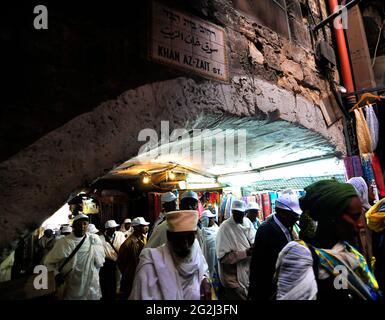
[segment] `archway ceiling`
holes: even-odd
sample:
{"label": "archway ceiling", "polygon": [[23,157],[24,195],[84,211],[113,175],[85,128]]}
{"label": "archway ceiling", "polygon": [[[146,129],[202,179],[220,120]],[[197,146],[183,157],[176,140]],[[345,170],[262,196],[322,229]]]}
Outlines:
{"label": "archway ceiling", "polygon": [[[188,139],[184,138],[165,144],[158,144],[147,148],[146,152],[127,161],[110,172],[106,177],[111,178],[134,178],[144,171],[152,173],[161,172],[171,168],[176,172],[194,171],[211,176],[218,176],[263,168],[267,166],[282,164],[315,157],[335,155],[335,149],[323,136],[299,125],[282,120],[270,120],[262,117],[240,117],[225,115],[202,115],[193,123],[188,123],[185,129],[191,134]],[[234,148],[226,147],[226,142],[230,141],[234,136]],[[212,157],[207,156],[211,151],[206,147],[212,143],[213,148],[211,152]],[[201,134],[196,134],[196,129],[202,129]],[[225,154],[225,157],[216,157],[217,150],[219,155]],[[181,147],[185,148],[185,153],[181,152]],[[236,154],[231,158],[231,150]],[[209,128],[209,132],[202,131]]]}

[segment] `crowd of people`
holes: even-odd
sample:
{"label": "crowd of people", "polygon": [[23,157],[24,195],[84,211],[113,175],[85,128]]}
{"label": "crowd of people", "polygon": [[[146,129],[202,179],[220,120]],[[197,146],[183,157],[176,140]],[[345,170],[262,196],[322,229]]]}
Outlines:
{"label": "crowd of people", "polygon": [[246,203],[238,199],[232,202],[231,217],[219,225],[215,211],[208,208],[199,216],[198,210],[199,196],[193,191],[184,191],[179,200],[173,192],[164,193],[161,198],[162,213],[152,226],[142,217],[126,219],[121,226],[113,220],[106,221],[102,235],[89,221],[89,217],[80,212],[75,216],[72,226],[65,226],[59,239],[54,239],[48,231],[41,240],[45,248],[43,263],[56,274],[57,294],[59,299],[150,300],[321,300],[329,299],[344,300],[381,300],[385,284],[385,198],[375,203],[370,189],[362,178],[353,178],[344,184],[333,180],[322,180],[305,188],[305,195],[300,198],[291,190],[283,191],[275,202],[275,213],[262,222],[258,218],[259,207],[257,203]]}

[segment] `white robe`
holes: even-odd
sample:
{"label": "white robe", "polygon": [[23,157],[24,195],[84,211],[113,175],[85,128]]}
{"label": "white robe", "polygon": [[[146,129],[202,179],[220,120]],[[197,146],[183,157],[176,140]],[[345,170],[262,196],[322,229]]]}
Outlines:
{"label": "white robe", "polygon": [[[66,275],[65,282],[58,298],[68,300],[99,300],[101,297],[101,293],[99,281],[99,270],[104,263],[105,257],[103,246],[99,236],[87,233],[87,237],[81,247],[75,255],[63,268],[62,274]],[[71,234],[58,240],[53,248],[45,258],[44,263],[49,269],[57,272],[59,267],[72,252],[82,239],[77,237],[72,232]]]}
{"label": "white robe", "polygon": [[[216,242],[217,256],[219,260],[229,253],[239,251],[244,251],[251,247],[254,243],[255,236],[256,232],[252,223],[247,217],[244,217],[242,225],[235,222],[232,216],[230,218],[223,222],[219,228],[217,235]],[[249,277],[251,257],[246,257],[248,258],[237,263],[237,279],[239,284],[245,291],[246,295],[247,295],[249,284]],[[219,275],[222,283],[226,283],[221,268],[221,263],[219,263]]]}
{"label": "white robe", "polygon": [[[110,260],[117,261],[117,257],[118,255],[109,242],[107,242],[105,236],[101,234],[100,238],[102,242],[104,249],[105,254],[105,258]],[[112,244],[117,251],[119,252],[120,247],[126,239],[125,235],[124,233],[120,231],[116,231],[115,234]]]}
{"label": "white robe", "polygon": [[219,229],[218,225],[214,224],[213,226],[209,227],[203,227],[202,230],[202,238],[203,246],[202,248],[203,254],[208,264],[209,269],[211,278],[212,280],[214,274],[216,263],[217,265],[216,244],[216,236]]}
{"label": "white robe", "polygon": [[167,243],[167,221],[164,221],[155,227],[149,239],[145,248],[156,248],[162,245]]}
{"label": "white robe", "polygon": [[190,256],[184,259],[178,258],[172,253],[168,243],[157,248],[146,248],[142,250],[140,257],[140,261],[137,267],[132,291],[129,300],[200,300],[200,288],[203,279],[208,276],[208,267],[197,240],[195,240]]}
{"label": "white robe", "polygon": [[309,249],[295,241],[291,241],[283,248],[278,257],[276,265],[277,281],[277,293],[276,300],[315,300],[317,293],[317,285],[313,269],[313,261],[311,253]]}

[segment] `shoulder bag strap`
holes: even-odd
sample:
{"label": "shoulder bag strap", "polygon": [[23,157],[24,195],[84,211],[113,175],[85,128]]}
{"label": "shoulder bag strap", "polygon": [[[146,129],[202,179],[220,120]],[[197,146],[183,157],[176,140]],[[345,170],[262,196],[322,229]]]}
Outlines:
{"label": "shoulder bag strap", "polygon": [[116,254],[120,254],[119,253],[113,245],[110,239],[110,238],[105,237],[105,238],[110,245],[116,253]]}
{"label": "shoulder bag strap", "polygon": [[58,271],[61,272],[64,267],[72,258],[78,251],[83,244],[86,238],[86,236],[85,234],[83,238],[80,242],[71,253],[62,264],[59,268]]}

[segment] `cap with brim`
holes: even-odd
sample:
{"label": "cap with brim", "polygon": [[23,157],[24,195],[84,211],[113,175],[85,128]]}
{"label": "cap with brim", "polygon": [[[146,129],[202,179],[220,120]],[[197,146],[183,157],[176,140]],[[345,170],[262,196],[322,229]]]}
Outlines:
{"label": "cap with brim", "polygon": [[105,229],[114,228],[116,228],[120,226],[117,224],[115,220],[108,220],[105,224]]}
{"label": "cap with brim", "polygon": [[87,215],[83,214],[79,214],[75,216],[73,220],[73,222],[75,222],[79,220],[85,220],[89,221],[89,217]]}
{"label": "cap with brim", "polygon": [[247,210],[260,210],[259,204],[255,202],[250,202],[251,203],[248,203],[246,211]]}
{"label": "cap with brim", "polygon": [[148,226],[150,223],[146,221],[143,217],[137,217],[132,220],[132,225],[133,227],[142,225],[143,226]]}
{"label": "cap with brim", "polygon": [[182,210],[180,211],[171,211],[166,214],[167,223],[167,227],[170,232],[191,232],[197,230],[198,216],[198,212],[194,210]]}
{"label": "cap with brim", "polygon": [[187,191],[185,192],[181,195],[180,200],[187,198],[192,198],[198,201],[198,196],[196,192],[192,191]]}
{"label": "cap with brim", "polygon": [[88,228],[88,232],[91,233],[98,233],[99,231],[94,224],[89,224]]}
{"label": "cap with brim", "polygon": [[297,195],[293,192],[291,191],[284,191],[278,198],[275,203],[275,207],[278,208],[285,210],[294,212],[295,214],[299,215],[303,214],[299,204],[299,199]]}
{"label": "cap with brim", "polygon": [[125,219],[124,221],[125,225],[127,223],[132,223],[131,219],[127,218],[129,219]]}
{"label": "cap with brim", "polygon": [[214,215],[210,210],[205,210],[204,212],[203,210],[202,217],[212,218],[216,217],[215,213]]}
{"label": "cap with brim", "polygon": [[170,192],[169,192],[162,194],[161,199],[161,201],[162,203],[167,202],[172,202],[176,200],[177,198],[174,193]]}
{"label": "cap with brim", "polygon": [[245,202],[241,200],[234,200],[232,204],[231,210],[239,211],[241,212],[245,212],[246,209]]}

